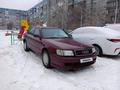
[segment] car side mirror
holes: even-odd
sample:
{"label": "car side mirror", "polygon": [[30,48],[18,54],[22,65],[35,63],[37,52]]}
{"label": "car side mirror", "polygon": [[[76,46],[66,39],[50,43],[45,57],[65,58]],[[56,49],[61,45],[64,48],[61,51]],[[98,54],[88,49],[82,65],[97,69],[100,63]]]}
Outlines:
{"label": "car side mirror", "polygon": [[68,34],[71,39],[72,37],[72,35],[70,34]]}

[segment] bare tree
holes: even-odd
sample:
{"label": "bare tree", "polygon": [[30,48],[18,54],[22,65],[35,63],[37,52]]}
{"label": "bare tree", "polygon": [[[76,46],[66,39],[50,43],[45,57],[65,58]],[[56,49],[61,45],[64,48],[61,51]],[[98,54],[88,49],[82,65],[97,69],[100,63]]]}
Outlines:
{"label": "bare tree", "polygon": [[118,12],[119,0],[116,0],[115,3],[116,3],[115,10],[115,16],[114,23],[117,23]]}
{"label": "bare tree", "polygon": [[9,22],[7,25],[7,29],[10,30],[12,30],[14,25],[13,22]]}

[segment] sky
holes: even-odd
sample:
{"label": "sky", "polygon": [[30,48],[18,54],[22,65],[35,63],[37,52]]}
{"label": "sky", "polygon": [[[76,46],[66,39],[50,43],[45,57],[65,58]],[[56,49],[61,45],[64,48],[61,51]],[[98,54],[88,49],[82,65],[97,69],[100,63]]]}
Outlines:
{"label": "sky", "polygon": [[5,8],[14,9],[23,10],[27,10],[31,8],[41,1],[43,0],[0,0],[0,8]]}

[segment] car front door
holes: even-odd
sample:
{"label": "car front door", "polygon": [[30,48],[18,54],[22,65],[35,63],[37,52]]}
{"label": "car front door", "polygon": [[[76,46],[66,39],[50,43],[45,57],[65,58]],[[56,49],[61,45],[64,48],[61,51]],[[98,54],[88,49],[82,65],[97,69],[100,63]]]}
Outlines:
{"label": "car front door", "polygon": [[41,36],[41,30],[36,28],[34,32],[33,42],[34,44],[33,43],[34,47],[34,51],[39,54],[40,53],[41,53],[43,46]]}
{"label": "car front door", "polygon": [[33,40],[34,28],[32,28],[27,31],[27,35],[26,38],[28,47],[33,50],[33,43],[34,45]]}

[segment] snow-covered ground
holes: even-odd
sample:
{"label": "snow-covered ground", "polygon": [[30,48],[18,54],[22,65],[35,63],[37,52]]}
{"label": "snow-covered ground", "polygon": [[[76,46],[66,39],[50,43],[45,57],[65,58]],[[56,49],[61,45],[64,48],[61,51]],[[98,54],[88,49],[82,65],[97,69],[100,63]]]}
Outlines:
{"label": "snow-covered ground", "polygon": [[5,32],[4,31],[0,31],[0,90],[120,90],[120,57],[112,58],[114,57],[108,58],[110,57],[105,57],[99,58],[98,56],[97,62],[93,65],[88,67],[82,68],[76,71],[63,71],[55,69],[47,69],[42,65],[41,58],[33,53],[34,52],[30,52],[28,53],[23,50],[22,43],[18,43],[14,45],[11,46],[10,43],[10,38],[9,36],[5,36]]}

